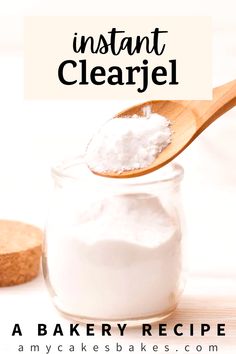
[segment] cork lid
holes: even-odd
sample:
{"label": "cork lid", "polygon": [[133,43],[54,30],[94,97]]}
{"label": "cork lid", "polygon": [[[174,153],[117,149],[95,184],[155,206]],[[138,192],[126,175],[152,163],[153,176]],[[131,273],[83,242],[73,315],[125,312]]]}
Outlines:
{"label": "cork lid", "polygon": [[37,276],[39,272],[42,249],[43,232],[35,226],[23,223],[18,221],[0,220],[0,286],[5,286],[21,284],[30,280]]}

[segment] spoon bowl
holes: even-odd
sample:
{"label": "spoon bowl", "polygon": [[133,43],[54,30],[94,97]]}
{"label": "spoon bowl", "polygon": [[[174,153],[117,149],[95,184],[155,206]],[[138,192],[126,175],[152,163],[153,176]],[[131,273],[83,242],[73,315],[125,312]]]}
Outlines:
{"label": "spoon bowl", "polygon": [[165,148],[163,150],[151,164],[144,168],[124,171],[120,173],[111,171],[101,172],[91,171],[96,174],[107,177],[118,178],[127,178],[140,176],[158,169],[171,161],[178,155],[204,130],[219,117],[236,105],[236,79],[222,86],[218,87],[213,90],[213,99],[209,101],[149,101],[129,108],[117,114],[114,118],[125,118],[134,116],[135,114],[139,116],[144,116],[144,112],[148,110],[152,113],[157,113],[163,116],[170,121],[170,126],[172,134],[171,139],[171,143]]}

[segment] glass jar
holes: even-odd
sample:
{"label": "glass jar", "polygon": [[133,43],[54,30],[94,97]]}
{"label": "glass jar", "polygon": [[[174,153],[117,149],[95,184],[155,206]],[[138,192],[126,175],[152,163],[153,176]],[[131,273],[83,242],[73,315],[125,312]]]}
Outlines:
{"label": "glass jar", "polygon": [[78,160],[63,163],[52,170],[55,183],[55,189],[47,223],[43,259],[44,276],[54,304],[58,310],[71,319],[81,322],[92,323],[104,322],[109,323],[125,322],[134,325],[147,321],[152,322],[160,320],[170,315],[176,309],[183,286],[182,217],[180,198],[180,184],[183,174],[183,168],[176,164],[171,164],[157,171],[141,177],[121,179],[116,179],[100,177],[90,172],[81,156]]}

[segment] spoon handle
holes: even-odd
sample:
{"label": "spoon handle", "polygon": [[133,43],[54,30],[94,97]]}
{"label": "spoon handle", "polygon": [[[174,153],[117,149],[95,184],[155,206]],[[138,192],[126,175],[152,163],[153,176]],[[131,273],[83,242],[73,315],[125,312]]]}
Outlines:
{"label": "spoon handle", "polygon": [[197,127],[197,135],[199,134],[218,118],[236,105],[236,79],[230,82],[218,87],[214,88],[213,93],[213,99],[210,101],[192,101],[189,108],[191,108],[195,112],[197,117],[196,121]]}

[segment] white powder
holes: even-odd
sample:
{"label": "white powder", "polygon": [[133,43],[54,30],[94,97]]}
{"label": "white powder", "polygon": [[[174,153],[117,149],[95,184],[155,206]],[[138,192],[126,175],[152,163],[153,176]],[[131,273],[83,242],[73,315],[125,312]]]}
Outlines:
{"label": "white powder", "polygon": [[171,137],[170,122],[165,118],[157,114],[149,114],[145,117],[138,117],[136,116],[124,118],[115,118],[108,121],[92,139],[87,149],[86,160],[90,169],[96,172],[101,172],[110,171],[119,172],[147,167],[153,162],[160,153],[171,141]]}
{"label": "white powder", "polygon": [[[47,248],[49,280],[55,294],[54,303],[63,311],[74,316],[110,320],[124,320],[163,314],[174,309],[179,295],[181,271],[181,238],[180,227],[177,221],[169,215],[157,197],[151,194],[141,193],[129,193],[105,198],[91,203],[87,200],[82,212],[75,212],[73,216],[68,209],[67,195],[64,201],[65,207],[51,219],[47,229]],[[64,225],[58,222],[58,220],[64,220]]]}

